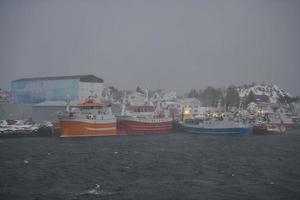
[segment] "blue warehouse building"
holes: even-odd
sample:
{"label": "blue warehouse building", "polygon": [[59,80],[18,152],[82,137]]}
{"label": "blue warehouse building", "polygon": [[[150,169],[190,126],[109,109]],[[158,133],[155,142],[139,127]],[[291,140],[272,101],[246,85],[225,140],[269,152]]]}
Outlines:
{"label": "blue warehouse building", "polygon": [[103,87],[103,79],[97,77],[93,75],[79,75],[77,76],[68,76],[48,77],[26,78],[16,80],[11,82],[11,94],[14,102],[19,103],[25,103],[34,104],[49,101],[64,101],[66,100],[77,101],[85,98],[91,89],[94,94],[102,95],[101,94]]}

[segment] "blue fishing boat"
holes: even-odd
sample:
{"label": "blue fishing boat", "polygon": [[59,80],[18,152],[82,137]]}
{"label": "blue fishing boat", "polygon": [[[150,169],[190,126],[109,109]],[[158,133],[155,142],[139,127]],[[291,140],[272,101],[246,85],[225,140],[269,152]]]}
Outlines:
{"label": "blue fishing boat", "polygon": [[220,119],[199,119],[195,118],[191,119],[187,119],[183,122],[181,123],[182,129],[186,132],[200,134],[234,134],[247,135],[251,135],[252,133],[252,126],[249,124],[240,122],[236,122],[231,120],[228,120],[228,116]]}

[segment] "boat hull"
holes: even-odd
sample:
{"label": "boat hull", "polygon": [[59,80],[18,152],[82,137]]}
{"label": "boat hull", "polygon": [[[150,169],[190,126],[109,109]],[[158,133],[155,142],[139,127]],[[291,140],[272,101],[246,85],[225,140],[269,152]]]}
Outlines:
{"label": "boat hull", "polygon": [[95,136],[100,136],[117,135],[117,130],[116,121],[106,122],[90,122],[71,120],[61,120],[60,123],[61,137],[74,137]]}
{"label": "boat hull", "polygon": [[[293,127],[293,123],[283,123],[283,125],[284,125],[286,129],[292,129]],[[274,123],[279,126],[282,124],[280,123]]]}
{"label": "boat hull", "polygon": [[182,127],[184,131],[189,133],[204,134],[212,134],[216,135],[232,134],[247,135],[251,135],[252,133],[252,128],[250,127],[243,127],[225,128],[205,128],[192,126],[184,125],[183,123]]}
{"label": "boat hull", "polygon": [[118,120],[117,126],[118,128],[118,134],[125,135],[133,135],[154,134],[161,134],[170,132],[172,128],[172,119],[162,120],[154,120],[144,119],[146,120],[141,119],[127,118],[129,119],[123,118],[119,119]]}
{"label": "boat hull", "polygon": [[274,124],[272,125],[262,124],[260,125],[255,125],[253,128],[253,134],[256,135],[279,135],[286,134],[286,127],[284,126],[281,127],[281,125]]}

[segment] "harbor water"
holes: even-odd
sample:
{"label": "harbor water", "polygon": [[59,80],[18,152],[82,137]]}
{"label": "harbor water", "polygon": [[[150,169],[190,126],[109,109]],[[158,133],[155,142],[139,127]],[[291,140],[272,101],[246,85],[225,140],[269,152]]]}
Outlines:
{"label": "harbor water", "polygon": [[172,133],[161,135],[127,136],[117,136],[74,138],[42,137],[10,138],[0,138],[0,199],[28,199],[32,200],[73,199],[156,199],[252,199],[279,199],[300,200],[300,130],[293,130],[284,135],[242,136],[234,135],[207,135],[180,133]]}

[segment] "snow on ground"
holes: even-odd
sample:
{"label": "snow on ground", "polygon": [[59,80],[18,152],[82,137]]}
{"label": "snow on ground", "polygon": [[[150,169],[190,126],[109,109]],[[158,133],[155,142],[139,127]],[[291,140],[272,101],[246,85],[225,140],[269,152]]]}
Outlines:
{"label": "snow on ground", "polygon": [[46,121],[41,124],[37,124],[31,123],[27,121],[21,120],[0,120],[0,130],[1,134],[3,132],[24,131],[37,131],[39,128],[44,127],[53,127],[53,125],[51,122],[47,121]]}

